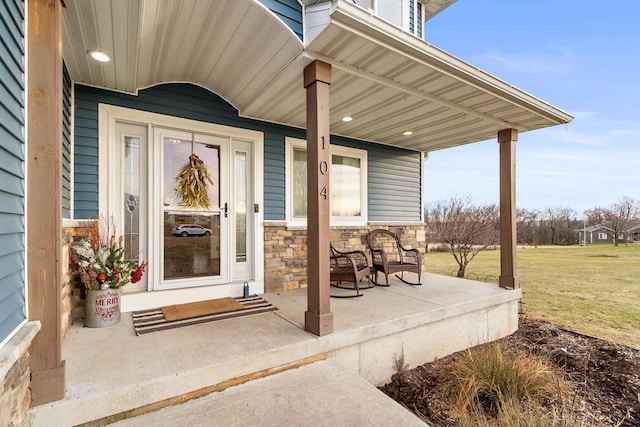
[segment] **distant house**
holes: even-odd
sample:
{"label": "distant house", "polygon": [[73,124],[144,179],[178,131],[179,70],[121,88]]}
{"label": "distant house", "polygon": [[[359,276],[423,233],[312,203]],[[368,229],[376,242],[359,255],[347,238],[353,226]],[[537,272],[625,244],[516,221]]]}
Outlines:
{"label": "distant house", "polygon": [[627,230],[627,237],[628,241],[636,242],[640,242],[640,221],[639,221],[635,223]]}
{"label": "distant house", "polygon": [[[613,229],[605,224],[596,224],[579,230],[578,231],[580,244],[605,243],[613,243]],[[633,221],[630,227],[618,235],[618,242],[631,242],[635,241],[640,242],[640,221]],[[586,236],[586,242],[585,239],[585,234]]]}

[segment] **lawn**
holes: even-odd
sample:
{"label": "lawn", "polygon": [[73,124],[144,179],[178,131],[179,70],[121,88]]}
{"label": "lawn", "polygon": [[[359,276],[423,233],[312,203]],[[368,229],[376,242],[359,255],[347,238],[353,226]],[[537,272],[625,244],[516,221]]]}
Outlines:
{"label": "lawn", "polygon": [[[640,245],[619,246],[615,248],[611,243],[598,245],[559,247],[518,247],[518,272],[523,294],[522,312],[531,317],[544,319],[571,330],[640,348]],[[499,272],[499,250],[480,253],[467,267],[467,277],[496,283]],[[458,265],[449,253],[429,253],[425,256],[426,271],[454,276]]]}

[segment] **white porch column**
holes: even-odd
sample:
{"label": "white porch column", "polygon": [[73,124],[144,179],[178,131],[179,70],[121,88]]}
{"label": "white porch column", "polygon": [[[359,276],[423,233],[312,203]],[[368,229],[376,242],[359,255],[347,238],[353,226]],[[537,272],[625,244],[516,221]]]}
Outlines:
{"label": "white porch column", "polygon": [[329,152],[329,88],[332,76],[331,65],[320,61],[314,61],[304,69],[304,84],[307,95],[307,232],[307,266],[308,280],[307,297],[308,307],[305,313],[305,330],[319,336],[333,333],[333,315],[330,310],[329,269],[330,246],[329,237],[329,221],[330,217],[329,204],[329,178],[331,159]]}
{"label": "white porch column", "polygon": [[515,144],[518,138],[518,129],[505,129],[498,132],[498,141],[500,148],[500,239],[501,261],[501,273],[499,279],[499,286],[503,288],[519,289],[519,281],[517,275],[517,268],[516,251],[517,247],[516,220],[516,203],[515,199],[516,181],[516,157]]}

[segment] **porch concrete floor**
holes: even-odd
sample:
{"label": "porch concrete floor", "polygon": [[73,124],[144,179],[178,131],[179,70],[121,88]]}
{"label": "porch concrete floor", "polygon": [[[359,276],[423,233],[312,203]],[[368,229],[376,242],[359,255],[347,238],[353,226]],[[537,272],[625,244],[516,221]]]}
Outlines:
{"label": "porch concrete floor", "polygon": [[[63,358],[66,362],[66,394],[63,400],[31,408],[32,426],[69,426],[106,417],[217,385],[224,382],[275,368],[331,356],[341,349],[371,340],[403,332],[430,323],[515,301],[522,295],[520,291],[507,291],[491,284],[423,273],[423,286],[409,286],[395,279],[390,280],[391,286],[364,290],[364,297],[345,299],[331,298],[331,310],[334,315],[334,334],[318,337],[304,331],[304,313],[306,309],[306,289],[264,294],[264,298],[278,307],[277,311],[136,336],[134,332],[130,314],[123,313],[121,324],[109,328],[97,329],[84,328],[81,322],[73,325],[66,336],[63,348]],[[236,408],[224,408],[219,410],[234,413]],[[367,408],[362,406],[362,416],[367,417]],[[340,396],[335,396],[336,405],[341,401]]]}

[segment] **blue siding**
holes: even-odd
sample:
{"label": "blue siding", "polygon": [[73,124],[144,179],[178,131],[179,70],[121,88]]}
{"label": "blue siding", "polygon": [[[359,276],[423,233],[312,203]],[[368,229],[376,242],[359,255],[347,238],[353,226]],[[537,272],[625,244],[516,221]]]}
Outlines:
{"label": "blue siding", "polygon": [[[98,104],[103,103],[178,117],[260,131],[264,133],[264,220],[285,220],[285,137],[305,138],[304,130],[239,117],[237,110],[218,96],[202,88],[186,84],[165,84],[140,91],[138,97],[79,85],[75,85],[74,202],[74,218],[88,218],[98,215]],[[331,143],[361,149],[368,150],[369,198],[369,219],[373,221],[419,221],[421,212],[420,185],[421,169],[419,153],[340,137],[332,136]],[[396,182],[403,182],[399,187]]]}
{"label": "blue siding", "polygon": [[0,3],[0,160],[0,236],[0,342],[4,341],[18,326],[25,318],[25,304],[24,259],[25,255],[24,236],[24,198],[25,178],[23,170],[24,154],[24,83],[23,79],[24,37],[23,28],[24,18],[23,3],[19,0],[11,0]]}
{"label": "blue siding", "polygon": [[416,222],[420,220],[422,200],[421,189],[422,164],[420,153],[392,147],[359,142],[332,136],[331,143],[357,148],[368,149],[368,221]]}
{"label": "blue siding", "polygon": [[264,133],[265,168],[264,166],[265,192],[264,216],[266,220],[275,220],[284,219],[285,213],[284,199],[285,189],[284,160],[284,143],[285,135],[304,139],[305,131],[239,117],[237,110],[218,96],[202,88],[186,84],[167,84],[140,91],[138,97],[79,85],[75,85],[74,160],[74,218],[89,218],[98,215],[98,104],[103,103],[178,117],[260,131]]}
{"label": "blue siding", "polygon": [[301,4],[296,0],[258,0],[264,5],[278,16],[286,25],[290,27],[301,40],[303,39],[303,16]]}
{"label": "blue siding", "polygon": [[[285,219],[285,156],[285,136],[288,136],[285,128],[281,134],[265,134],[264,155],[264,203],[265,207],[264,216],[265,220],[281,220]],[[300,138],[305,138],[305,132],[296,129],[295,133],[288,135]]]}
{"label": "blue siding", "polygon": [[62,218],[70,218],[71,182],[71,96],[71,80],[66,65],[63,64],[63,112],[62,135]]}

